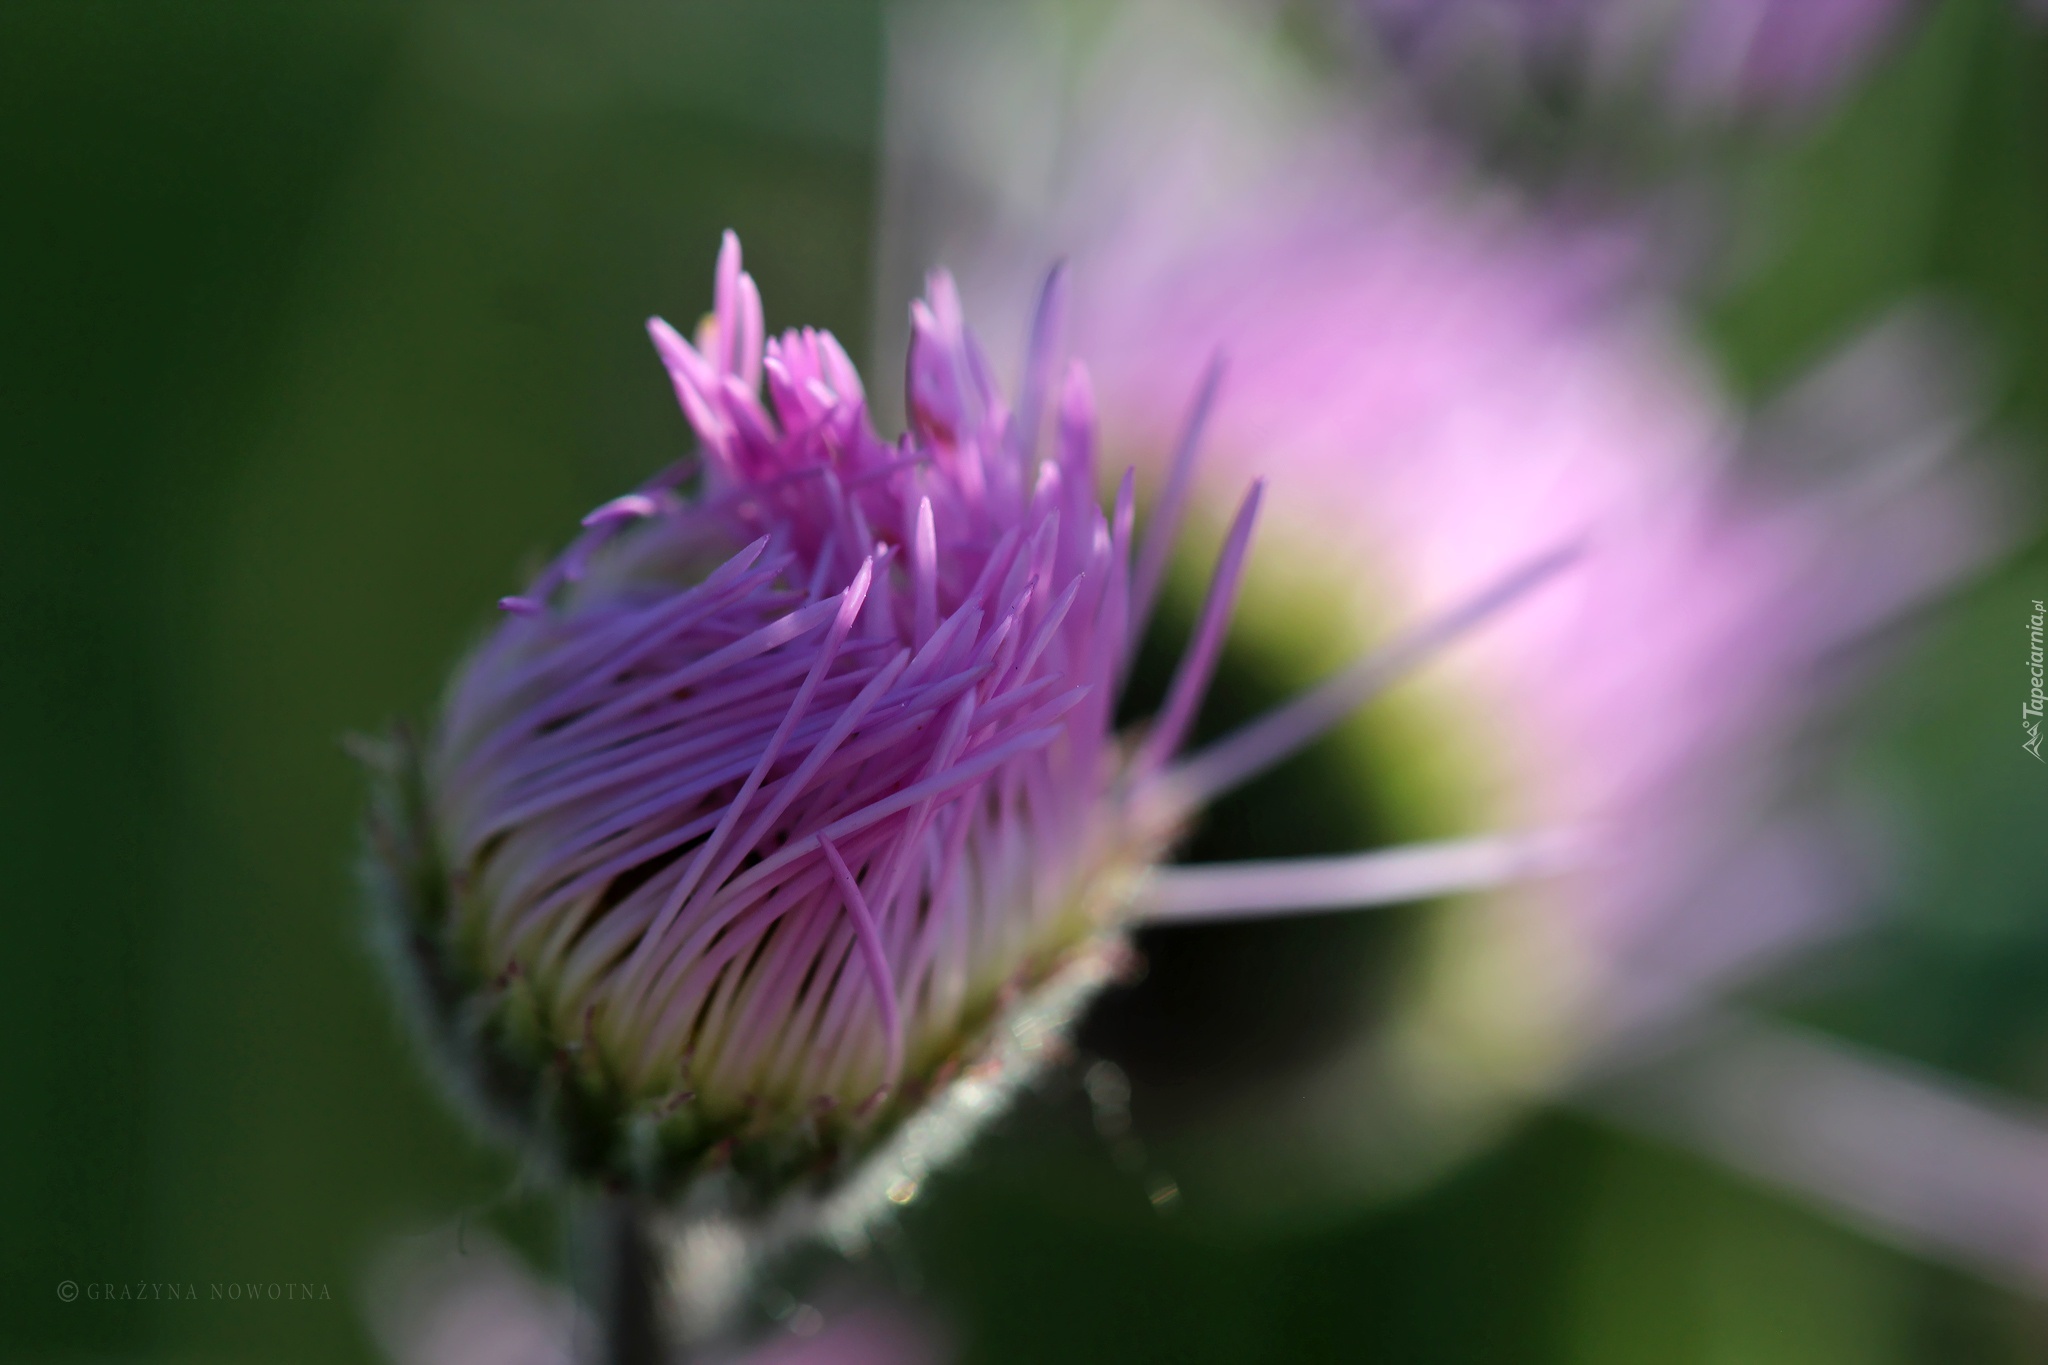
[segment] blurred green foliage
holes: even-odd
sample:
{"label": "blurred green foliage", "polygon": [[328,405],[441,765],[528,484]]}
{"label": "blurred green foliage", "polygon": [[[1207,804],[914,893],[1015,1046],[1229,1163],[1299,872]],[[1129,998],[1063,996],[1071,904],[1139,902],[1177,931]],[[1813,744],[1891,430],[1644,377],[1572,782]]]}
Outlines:
{"label": "blurred green foliage", "polygon": [[[12,933],[0,966],[0,1357],[365,1361],[360,1275],[382,1239],[497,1200],[515,1172],[468,1139],[418,1075],[362,947],[349,876],[359,785],[339,738],[429,706],[448,662],[575,515],[678,450],[686,434],[638,326],[655,309],[686,323],[705,302],[717,231],[738,227],[777,327],[806,321],[865,337],[882,16],[858,0],[557,4],[536,0],[295,5],[16,0],[0,11],[0,183],[7,185],[0,469],[0,868]],[[1497,1362],[1946,1362],[2048,1359],[2040,1307],[1905,1257],[1691,1161],[1556,1115],[1425,1196],[1313,1231],[1251,1238],[1206,1220],[1193,1193],[1164,1217],[1094,1136],[1070,1081],[1027,1104],[911,1216],[876,1272],[925,1289],[973,1361],[1463,1360]],[[2036,470],[2048,421],[2048,45],[1994,0],[1951,0],[1844,109],[1752,168],[1762,245],[1702,320],[1737,387],[1765,393],[1894,299],[1932,288],[1961,303],[1989,340],[2002,430]],[[1930,623],[1923,649],[1868,702],[1862,761],[1908,804],[1924,832],[1892,921],[1798,1003],[1832,1028],[2048,1099],[2048,779],[2017,752],[2023,603],[2048,591],[2048,557],[2020,554]],[[330,1302],[64,1304],[60,1282],[289,1280],[330,1286]],[[1244,981],[1189,1008],[1249,1012],[1301,959],[1277,938]],[[504,1223],[544,1253],[547,1221],[516,1200]],[[1197,1078],[1216,1019],[1189,1037]]]}
{"label": "blurred green foliage", "polygon": [[[18,937],[4,960],[8,1050],[0,1355],[164,1352],[309,1361],[365,1358],[356,1297],[377,1240],[494,1197],[510,1169],[475,1148],[418,1077],[362,946],[349,877],[360,785],[339,740],[428,706],[452,657],[580,511],[680,449],[686,435],[639,325],[656,308],[693,322],[721,228],[745,233],[779,324],[813,320],[859,336],[864,315],[880,27],[871,5],[623,6],[595,15],[540,3],[412,6],[32,5],[0,12],[9,273],[6,490],[5,873]],[[334,1301],[245,1307],[60,1303],[61,1280],[286,1280],[331,1285]]]}

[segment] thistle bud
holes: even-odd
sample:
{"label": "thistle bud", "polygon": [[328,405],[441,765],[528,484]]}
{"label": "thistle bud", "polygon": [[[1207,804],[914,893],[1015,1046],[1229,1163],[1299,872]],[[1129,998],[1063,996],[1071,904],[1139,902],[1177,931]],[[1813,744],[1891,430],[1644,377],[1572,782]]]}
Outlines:
{"label": "thistle bud", "polygon": [[1051,283],[1018,407],[1007,405],[943,275],[913,310],[906,435],[889,443],[870,429],[860,377],[832,336],[804,329],[764,342],[761,302],[729,234],[718,264],[714,309],[690,341],[657,319],[651,337],[701,444],[701,457],[600,508],[456,674],[431,734],[390,744],[371,828],[370,872],[398,972],[430,1037],[477,1108],[565,1175],[671,1196],[706,1170],[729,1169],[755,1204],[834,1171],[882,1139],[950,1077],[993,1056],[1005,1011],[1078,970],[1097,974],[1130,885],[1173,834],[1133,793],[1135,772],[1171,749],[1201,690],[1229,593],[1166,719],[1129,753],[1112,738],[1113,704],[1131,641],[1131,483],[1107,517],[1097,500],[1092,400],[1078,367],[1059,388],[1046,458],[1037,453],[1059,285]]}

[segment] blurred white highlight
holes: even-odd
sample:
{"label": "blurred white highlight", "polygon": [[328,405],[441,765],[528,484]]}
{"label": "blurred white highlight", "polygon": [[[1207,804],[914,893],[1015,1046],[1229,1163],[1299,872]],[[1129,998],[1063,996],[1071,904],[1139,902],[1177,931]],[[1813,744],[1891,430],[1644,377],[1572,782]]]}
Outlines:
{"label": "blurred white highlight", "polygon": [[1154,873],[1136,898],[1135,912],[1141,921],[1154,923],[1238,919],[1397,904],[1507,886],[1526,880],[1557,875],[1576,866],[1583,852],[1578,841],[1560,831],[1452,840],[1398,847],[1349,856],[1187,865],[1163,868]]}

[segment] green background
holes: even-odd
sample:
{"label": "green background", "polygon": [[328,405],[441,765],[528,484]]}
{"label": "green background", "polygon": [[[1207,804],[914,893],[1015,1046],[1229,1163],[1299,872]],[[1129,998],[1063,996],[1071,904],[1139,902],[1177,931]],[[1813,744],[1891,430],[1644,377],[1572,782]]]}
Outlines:
{"label": "green background", "polygon": [[[501,1200],[513,1171],[452,1121],[415,1067],[365,951],[349,875],[361,789],[341,737],[429,707],[446,665],[575,516],[681,450],[687,434],[639,328],[650,310],[687,321],[704,307],[718,230],[738,228],[776,326],[815,322],[856,343],[868,330],[883,27],[876,5],[849,0],[565,5],[534,0],[375,5],[9,1],[0,25],[0,883],[8,925],[0,989],[0,1359],[344,1362],[374,1358],[357,1303],[365,1264],[388,1236]],[[1426,1195],[1316,1229],[1250,1238],[1186,1202],[1163,1218],[1095,1136],[1071,1081],[1033,1098],[917,1209],[870,1275],[925,1297],[972,1361],[1956,1362],[2048,1360],[2042,1304],[1908,1258],[1699,1163],[1563,1114],[1537,1116],[1517,1137]],[[2048,42],[1991,0],[1944,3],[1839,111],[1748,155],[1744,208],[1770,229],[1753,268],[1699,305],[1699,329],[1740,391],[1763,395],[1893,300],[1933,290],[1964,308],[1988,343],[1997,429],[2018,464],[2040,471],[2048,416]],[[2038,540],[1922,623],[1910,659],[1858,709],[1859,763],[1910,802],[1924,835],[1883,928],[1800,1000],[1805,1016],[1852,1037],[2048,1102],[2048,776],[2017,751],[2026,602],[2048,591]],[[1294,974],[1340,939],[1361,953],[1401,926],[1285,927],[1154,936],[1152,979],[1112,1012],[1210,1019],[1182,1042],[1199,1068],[1224,1024],[1293,994]],[[311,1281],[335,1295],[315,1304],[64,1303],[58,1281]],[[546,1212],[516,1197],[489,1215],[526,1247],[551,1245]],[[1294,800],[1325,810],[1312,763]]]}

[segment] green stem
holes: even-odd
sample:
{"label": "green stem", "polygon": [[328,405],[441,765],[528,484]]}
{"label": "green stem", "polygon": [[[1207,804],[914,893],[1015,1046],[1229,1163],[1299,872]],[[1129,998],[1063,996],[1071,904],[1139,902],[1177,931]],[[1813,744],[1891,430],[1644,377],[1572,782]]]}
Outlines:
{"label": "green stem", "polygon": [[597,1331],[595,1365],[677,1365],[680,1359],[670,1342],[663,1311],[660,1258],[652,1241],[645,1209],[628,1195],[603,1195],[587,1213],[586,1249],[591,1271],[588,1293]]}

